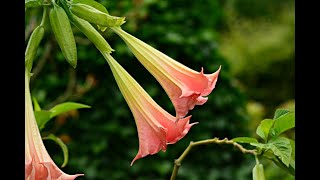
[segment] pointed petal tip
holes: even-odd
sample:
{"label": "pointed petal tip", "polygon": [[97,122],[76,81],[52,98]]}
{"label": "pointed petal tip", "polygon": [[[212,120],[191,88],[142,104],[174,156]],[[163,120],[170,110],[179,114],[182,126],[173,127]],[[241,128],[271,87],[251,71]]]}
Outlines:
{"label": "pointed petal tip", "polygon": [[131,162],[130,165],[131,167],[135,161],[141,158],[143,158],[143,156],[141,156],[140,151]]}

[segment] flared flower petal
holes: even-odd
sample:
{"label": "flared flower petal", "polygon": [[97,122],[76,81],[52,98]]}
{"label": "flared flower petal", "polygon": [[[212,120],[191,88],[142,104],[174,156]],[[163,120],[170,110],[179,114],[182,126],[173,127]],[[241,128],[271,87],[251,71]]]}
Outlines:
{"label": "flared flower petal", "polygon": [[105,57],[110,66],[119,88],[125,99],[134,117],[136,124],[138,133],[139,141],[139,150],[137,154],[131,163],[131,165],[138,159],[145,157],[145,156],[154,154],[160,151],[160,150],[165,151],[167,147],[167,144],[173,144],[185,136],[193,125],[198,123],[189,124],[190,116],[186,117],[175,123],[176,118],[170,114],[158,105],[147,93],[128,73],[118,62],[113,59],[111,55],[105,53]]}
{"label": "flared flower petal", "polygon": [[30,94],[28,73],[26,70],[25,81],[25,179],[28,180],[72,180],[79,176],[81,176],[84,174],[69,175],[65,173],[59,169],[51,158],[46,149],[43,143],[36,121],[34,113]]}
{"label": "flared flower petal", "polygon": [[119,27],[115,28],[110,28],[113,30],[121,37],[131,50],[143,66],[154,76],[164,89],[168,95],[172,102],[175,108],[176,114],[176,118],[179,119],[186,116],[189,110],[193,109],[195,105],[203,105],[207,101],[207,97],[203,97],[209,95],[215,87],[221,67],[215,72],[211,74],[204,74],[203,69],[199,72],[193,70],[187,67],[140,40],[129,34],[123,30]]}

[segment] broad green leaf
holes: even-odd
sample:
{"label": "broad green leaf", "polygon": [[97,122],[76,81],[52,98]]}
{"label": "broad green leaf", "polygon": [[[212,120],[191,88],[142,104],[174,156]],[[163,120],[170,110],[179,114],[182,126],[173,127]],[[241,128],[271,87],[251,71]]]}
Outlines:
{"label": "broad green leaf", "polygon": [[72,102],[64,102],[66,103],[62,103],[55,106],[49,110],[45,110],[35,111],[35,115],[39,130],[42,130],[45,126],[48,121],[54,117],[62,113],[72,110],[83,108],[90,108],[90,106],[78,103]]}
{"label": "broad green leaf", "polygon": [[294,141],[290,139],[289,138],[290,142],[290,143],[292,150],[291,158],[294,160],[295,160],[295,141]]}
{"label": "broad green leaf", "polygon": [[43,139],[49,139],[55,141],[61,148],[63,152],[64,160],[63,164],[60,166],[63,167],[68,163],[68,149],[64,142],[58,137],[57,138],[54,134],[50,134],[46,137],[43,137]]}
{"label": "broad green leaf", "polygon": [[271,139],[267,144],[257,143],[249,143],[254,146],[259,147],[266,150],[272,150],[275,156],[279,157],[280,160],[288,167],[290,163],[291,159],[292,147],[288,138],[282,137],[276,137],[278,138]]}
{"label": "broad green leaf", "polygon": [[34,112],[37,123],[38,126],[40,131],[45,127],[45,124],[51,119],[50,115],[51,117],[51,112],[46,110],[42,110],[40,111],[36,111]]}
{"label": "broad green leaf", "polygon": [[42,5],[41,2],[42,4],[42,0],[25,0],[25,8],[33,7],[37,7]]}
{"label": "broad green leaf", "polygon": [[271,159],[277,166],[289,173],[294,176],[295,176],[295,161],[293,160],[291,160],[289,166],[287,166],[282,162],[281,161],[278,157],[273,158],[275,159]]}
{"label": "broad green leaf", "polygon": [[272,119],[276,119],[282,116],[283,115],[287,114],[288,113],[292,111],[285,109],[278,109],[275,111],[274,118]]}
{"label": "broad green leaf", "polygon": [[288,167],[290,163],[291,159],[292,147],[288,138],[282,137],[278,137],[274,139],[273,139],[268,143],[271,144],[271,149],[278,158]]}
{"label": "broad green leaf", "polygon": [[294,127],[295,127],[295,114],[294,112],[290,112],[281,116],[276,119],[274,119],[274,124],[271,131],[271,136],[277,136],[285,131]]}
{"label": "broad green leaf", "polygon": [[232,141],[240,143],[258,143],[258,140],[254,138],[248,137],[236,137],[238,138],[233,138]]}
{"label": "broad green leaf", "polygon": [[273,126],[274,120],[270,119],[264,119],[266,120],[262,120],[256,130],[257,135],[259,135],[266,143],[268,140],[268,138],[271,127]]}
{"label": "broad green leaf", "polygon": [[52,118],[62,113],[72,110],[83,108],[90,108],[90,106],[83,104],[72,102],[64,102],[66,103],[62,103],[55,106],[49,110],[51,113],[50,118]]}
{"label": "broad green leaf", "polygon": [[276,165],[287,172],[294,176],[295,174],[295,162],[292,158],[288,167],[276,156],[274,154],[272,151],[273,150],[268,150],[263,153],[263,157],[264,157],[274,162],[275,164]]}

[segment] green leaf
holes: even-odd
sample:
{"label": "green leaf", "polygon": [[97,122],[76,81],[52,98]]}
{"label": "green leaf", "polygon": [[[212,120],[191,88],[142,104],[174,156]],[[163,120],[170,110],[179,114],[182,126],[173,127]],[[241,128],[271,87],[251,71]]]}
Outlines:
{"label": "green leaf", "polygon": [[294,141],[290,139],[289,138],[290,142],[290,143],[292,150],[291,158],[294,160],[295,160],[295,141]]}
{"label": "green leaf", "polygon": [[50,118],[52,118],[62,113],[72,110],[83,108],[90,108],[90,106],[83,104],[72,102],[64,102],[66,103],[62,103],[55,106],[49,110],[51,113]]}
{"label": "green leaf", "polygon": [[275,156],[279,157],[280,160],[288,167],[290,163],[291,159],[292,148],[289,139],[284,137],[277,137],[275,138],[270,140],[267,144],[257,143],[249,143],[254,146],[259,147],[265,150],[272,150]]}
{"label": "green leaf", "polygon": [[35,97],[32,97],[32,99],[34,107],[34,111],[41,111],[41,108],[37,101]]}
{"label": "green leaf", "polygon": [[47,122],[54,117],[62,113],[72,110],[83,108],[90,108],[90,106],[83,104],[72,102],[64,102],[66,103],[62,103],[55,106],[49,110],[47,110],[35,111],[35,115],[38,126],[40,131],[44,128]]}
{"label": "green leaf", "polygon": [[271,149],[274,153],[275,155],[279,157],[282,162],[288,167],[291,160],[291,156],[292,150],[291,146],[290,141],[288,138],[282,137],[278,137],[269,142],[272,146]]}
{"label": "green leaf", "polygon": [[289,165],[288,167],[282,162],[281,161],[278,157],[273,158],[275,159],[271,159],[277,166],[289,173],[294,176],[295,176],[295,161],[293,160],[291,160]]}
{"label": "green leaf", "polygon": [[58,137],[57,138],[54,134],[50,134],[46,137],[41,138],[44,139],[49,139],[55,141],[61,148],[63,152],[64,160],[63,165],[62,163],[61,167],[65,167],[65,166],[68,162],[68,149],[64,142]]}
{"label": "green leaf", "polygon": [[256,130],[257,135],[259,135],[266,143],[268,140],[268,138],[271,127],[273,126],[274,120],[270,119],[264,119],[266,120],[262,120]]}
{"label": "green leaf", "polygon": [[263,153],[263,157],[264,157],[274,162],[275,164],[276,165],[287,172],[294,176],[295,174],[295,160],[291,158],[291,159],[290,163],[288,167],[276,156],[274,154],[272,151],[273,150],[268,150]]}
{"label": "green leaf", "polygon": [[25,0],[25,8],[36,7],[43,5],[41,4],[42,0]]}
{"label": "green leaf", "polygon": [[52,113],[50,111],[44,110],[40,110],[42,111],[37,111],[33,112],[35,113],[35,116],[37,123],[38,126],[40,131],[44,128],[46,123],[52,118],[50,117]]}
{"label": "green leaf", "polygon": [[258,143],[258,140],[254,138],[248,137],[236,137],[238,138],[233,138],[232,141],[240,143]]}
{"label": "green leaf", "polygon": [[287,114],[288,113],[292,111],[285,109],[278,109],[275,111],[274,118],[272,119],[276,119],[282,116],[283,115]]}
{"label": "green leaf", "polygon": [[271,131],[271,136],[277,136],[285,131],[294,127],[295,127],[295,113],[293,112],[287,112],[289,113],[284,114],[276,119],[274,120],[274,124]]}

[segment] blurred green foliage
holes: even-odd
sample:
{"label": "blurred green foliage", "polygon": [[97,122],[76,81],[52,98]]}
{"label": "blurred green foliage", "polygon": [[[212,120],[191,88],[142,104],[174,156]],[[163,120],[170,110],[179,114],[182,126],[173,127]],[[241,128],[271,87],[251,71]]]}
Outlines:
{"label": "blurred green foliage", "polygon": [[271,116],[279,105],[289,100],[293,100],[295,95],[295,87],[294,85],[295,75],[295,7],[294,0],[285,0],[281,1],[269,0],[254,1],[246,0],[230,0],[225,4],[224,8],[226,23],[227,24],[220,37],[220,44],[219,49],[221,53],[231,65],[231,72],[234,77],[238,79],[243,89],[250,99],[263,104],[265,109],[264,116]]}
{"label": "blurred green foliage", "polygon": [[[77,179],[103,180],[108,179],[135,179],[139,180],[154,179],[170,179],[174,159],[178,158],[190,142],[200,140],[217,137],[222,138],[231,138],[250,135],[251,116],[247,111],[248,100],[256,100],[252,95],[258,87],[262,97],[275,96],[275,101],[262,101],[270,107],[278,106],[278,102],[293,98],[292,92],[292,57],[289,50],[279,53],[287,55],[271,56],[270,65],[261,72],[253,71],[261,68],[242,69],[242,76],[233,73],[234,64],[231,57],[237,55],[233,51],[229,51],[226,57],[222,48],[227,46],[223,42],[229,34],[221,33],[229,30],[231,21],[227,9],[233,7],[233,12],[243,17],[244,21],[250,18],[256,18],[258,23],[263,13],[268,14],[277,1],[262,1],[269,6],[265,9],[257,3],[255,7],[247,1],[215,1],[203,0],[195,1],[177,0],[173,1],[157,0],[123,0],[119,1],[102,0],[98,1],[106,6],[111,15],[126,17],[126,22],[121,28],[187,66],[198,71],[204,66],[205,73],[212,73],[222,66],[217,85],[204,105],[196,107],[188,114],[192,114],[191,122],[198,122],[183,139],[172,145],[168,145],[167,151],[148,156],[138,160],[130,168],[130,163],[138,151],[138,137],[133,117],[115,82],[109,67],[102,56],[77,28],[73,27],[78,51],[78,64],[75,70],[67,64],[50,29],[51,25],[47,24],[46,33],[38,53],[38,58],[35,62],[33,70],[34,75],[31,80],[31,92],[43,109],[49,109],[59,102],[72,101],[90,105],[91,109],[83,109],[63,114],[48,123],[42,134],[53,133],[65,142],[69,150],[69,162],[62,170],[70,174],[81,173],[86,175]],[[244,180],[251,179],[251,171],[255,164],[254,157],[242,154],[239,150],[227,145],[210,145],[196,147],[191,151],[183,162],[176,179],[201,180],[205,179],[222,180]],[[174,109],[169,99],[159,84],[143,66],[138,62],[122,40],[108,29],[102,34],[116,51],[111,54],[145,89],[152,96],[156,102],[173,115]],[[41,19],[41,9],[33,8],[26,11],[26,38],[29,32]],[[49,153],[58,165],[63,164],[63,156],[59,146],[50,141],[44,141]],[[276,179],[289,175],[277,172],[281,169],[270,170],[266,167],[266,179]],[[243,38],[241,34],[228,43],[235,49],[245,45],[239,45]],[[279,87],[276,91],[285,91],[278,96],[269,89]],[[265,84],[270,81],[270,86],[253,87],[259,82]],[[285,67],[289,68],[280,74],[268,72],[271,68],[275,72],[281,71]],[[276,64],[278,71],[271,61],[278,62],[282,65]],[[290,48],[288,44],[283,41],[284,48]],[[260,36],[253,36],[258,41],[262,41]],[[261,78],[273,78],[267,82]],[[271,21],[270,27],[278,26]],[[278,38],[271,34],[269,39]],[[275,50],[271,48],[270,54],[274,54]],[[255,75],[259,74],[260,79],[256,80]],[[266,54],[255,57],[265,58]],[[241,87],[236,77],[240,77]],[[284,13],[284,18],[291,13]],[[246,57],[240,60],[246,62]],[[280,59],[276,61],[273,57]],[[270,169],[274,168],[272,164]]]}

